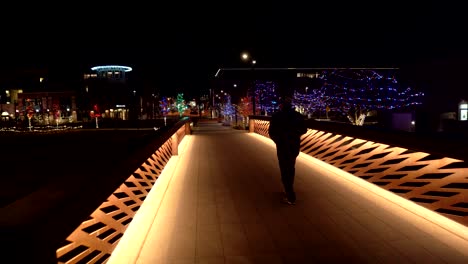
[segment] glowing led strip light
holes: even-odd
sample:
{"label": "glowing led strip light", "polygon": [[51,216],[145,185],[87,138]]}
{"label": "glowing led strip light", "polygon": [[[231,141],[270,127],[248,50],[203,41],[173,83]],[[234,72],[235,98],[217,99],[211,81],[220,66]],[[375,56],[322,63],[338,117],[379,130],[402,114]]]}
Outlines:
{"label": "glowing led strip light", "polygon": [[91,68],[91,70],[96,71],[103,71],[116,70],[121,71],[128,72],[132,71],[132,68],[127,66],[111,65],[106,65],[104,66],[96,66]]}
{"label": "glowing led strip light", "polygon": [[[352,184],[354,184],[371,192],[378,196],[383,198],[407,211],[425,219],[430,222],[442,228],[468,242],[468,227],[465,226],[437,213],[393,193],[355,176],[334,166],[310,156],[301,152],[298,157],[306,161],[324,168],[327,170],[332,171],[335,175],[329,177],[338,176]],[[260,140],[274,147],[275,146],[272,140],[255,133],[249,133],[249,135],[254,136]],[[427,227],[421,226],[422,229]]]}

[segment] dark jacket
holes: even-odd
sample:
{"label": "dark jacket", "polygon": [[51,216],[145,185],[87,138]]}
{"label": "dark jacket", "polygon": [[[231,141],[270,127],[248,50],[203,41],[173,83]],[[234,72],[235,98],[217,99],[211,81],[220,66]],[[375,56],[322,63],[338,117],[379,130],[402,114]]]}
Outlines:
{"label": "dark jacket", "polygon": [[299,113],[293,109],[289,108],[278,112],[273,115],[270,122],[269,131],[269,135],[271,139],[275,142],[277,146],[288,146],[299,149],[300,145],[300,137],[307,132],[307,128],[305,122],[304,116]]}

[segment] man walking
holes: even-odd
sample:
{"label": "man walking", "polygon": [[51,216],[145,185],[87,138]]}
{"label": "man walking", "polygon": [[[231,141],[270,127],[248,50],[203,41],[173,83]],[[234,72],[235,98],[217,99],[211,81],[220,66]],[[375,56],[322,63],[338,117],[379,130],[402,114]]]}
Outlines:
{"label": "man walking", "polygon": [[279,112],[275,113],[272,117],[269,128],[269,136],[276,143],[277,154],[283,187],[284,187],[285,195],[283,202],[291,205],[295,204],[296,198],[293,186],[294,185],[295,167],[296,159],[300,151],[300,136],[306,133],[307,129],[303,115],[293,109],[291,98],[286,97],[281,103]]}

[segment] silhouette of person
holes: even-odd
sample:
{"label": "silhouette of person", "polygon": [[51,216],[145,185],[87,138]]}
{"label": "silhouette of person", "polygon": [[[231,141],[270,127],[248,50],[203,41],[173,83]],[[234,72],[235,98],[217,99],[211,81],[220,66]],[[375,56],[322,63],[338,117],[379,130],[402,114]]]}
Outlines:
{"label": "silhouette of person", "polygon": [[289,204],[295,204],[296,200],[296,196],[293,187],[294,183],[296,159],[300,151],[300,136],[306,133],[307,129],[304,116],[292,108],[291,98],[287,97],[280,102],[279,111],[272,116],[268,132],[271,139],[276,143],[277,155],[281,176],[281,180],[284,188],[285,196],[282,201]]}

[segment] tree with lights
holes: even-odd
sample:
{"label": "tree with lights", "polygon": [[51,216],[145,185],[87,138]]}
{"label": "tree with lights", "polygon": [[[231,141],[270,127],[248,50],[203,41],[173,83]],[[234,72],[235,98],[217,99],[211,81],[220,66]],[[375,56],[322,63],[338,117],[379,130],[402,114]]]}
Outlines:
{"label": "tree with lights", "polygon": [[296,91],[294,92],[293,99],[293,104],[298,112],[305,114],[310,114],[312,115],[317,114],[319,117],[321,111],[326,110],[326,107],[331,103],[329,99],[325,94],[325,89],[316,89],[307,94],[302,94]]}
{"label": "tree with lights", "polygon": [[224,103],[221,107],[222,114],[225,116],[232,116],[234,114],[235,110],[231,102],[231,97],[230,95],[226,95],[225,98]]}
{"label": "tree with lights", "polygon": [[34,110],[30,99],[26,99],[27,104],[26,109],[26,113],[28,120],[29,127],[28,125],[28,127],[30,131],[32,130],[32,126],[31,119],[33,118],[34,114]]}
{"label": "tree with lights", "polygon": [[[96,103],[93,107],[93,111],[90,112],[90,115],[91,119],[95,118],[96,129],[97,128],[99,128],[98,121],[98,119],[101,115],[99,108],[99,107]],[[60,115],[59,111],[56,111],[54,115],[55,115],[57,121],[56,122],[58,127],[58,122]]]}
{"label": "tree with lights", "polygon": [[238,113],[245,118],[246,118],[250,115],[252,115],[252,111],[251,98],[249,97],[242,97],[238,105]]}
{"label": "tree with lights", "polygon": [[159,106],[163,115],[166,116],[168,111],[169,111],[170,106],[167,97],[162,97],[161,101],[159,101]]}
{"label": "tree with lights", "polygon": [[255,90],[256,98],[256,104],[260,109],[260,114],[267,113],[272,113],[276,111],[277,105],[279,98],[277,91],[277,84],[272,81],[264,81],[262,82],[256,82],[255,84],[256,92]]}
{"label": "tree with lights", "polygon": [[363,125],[365,118],[378,110],[388,110],[407,109],[421,104],[421,100],[424,95],[423,93],[413,91],[411,88],[402,88],[393,71],[380,71],[372,69],[336,69],[332,70],[323,70],[319,77],[321,86],[314,89],[309,93],[300,93],[296,91],[294,95],[294,105],[303,107],[305,112],[314,113],[320,113],[325,112],[328,117],[327,112],[334,113],[337,119],[345,118],[355,125]]}
{"label": "tree with lights", "polygon": [[248,116],[251,115],[252,115],[252,107],[251,98],[249,97],[242,97],[241,99],[240,97],[239,103],[235,106],[237,110],[237,114],[241,116],[242,118],[243,127],[245,127],[247,125],[248,121]]}
{"label": "tree with lights", "polygon": [[183,93],[179,93],[177,96],[176,103],[176,107],[179,113],[179,115],[181,118],[186,108],[185,101],[183,97]]}

